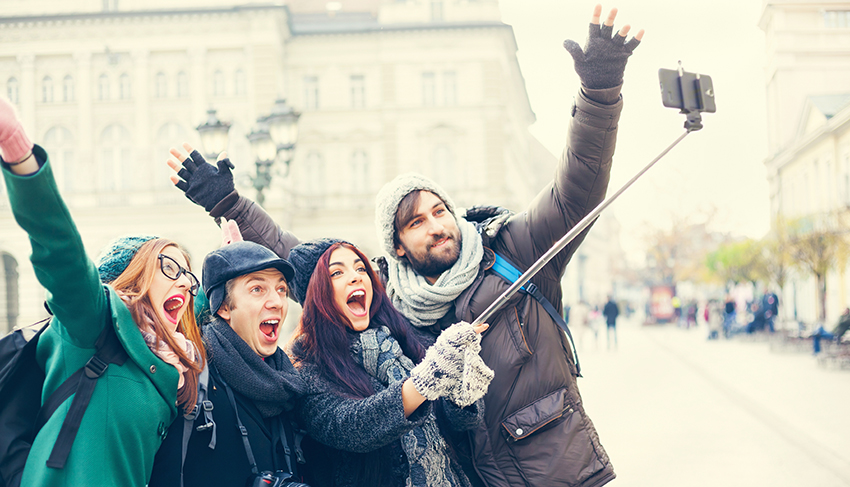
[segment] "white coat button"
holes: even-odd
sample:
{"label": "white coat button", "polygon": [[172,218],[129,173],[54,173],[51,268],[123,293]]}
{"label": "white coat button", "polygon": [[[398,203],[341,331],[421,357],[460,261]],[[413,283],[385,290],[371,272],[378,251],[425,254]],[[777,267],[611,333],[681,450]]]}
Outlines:
{"label": "white coat button", "polygon": [[516,431],[516,435],[521,436],[523,433],[524,432],[522,428],[518,428]]}
{"label": "white coat button", "polygon": [[156,367],[155,365],[151,365],[150,368],[150,372],[153,373],[151,374],[156,373]]}

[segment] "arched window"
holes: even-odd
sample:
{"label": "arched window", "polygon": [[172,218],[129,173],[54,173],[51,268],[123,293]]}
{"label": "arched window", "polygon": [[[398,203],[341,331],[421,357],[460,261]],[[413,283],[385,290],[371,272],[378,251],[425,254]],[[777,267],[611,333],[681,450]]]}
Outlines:
{"label": "arched window", "polygon": [[67,128],[60,126],[54,126],[46,132],[42,143],[44,148],[50,156],[51,164],[55,171],[64,176],[56,179],[62,181],[64,185],[64,190],[69,193],[83,189],[76,184],[78,176],[80,179],[92,176],[89,174],[81,174],[79,170],[75,166],[74,153],[75,145],[72,134]]}
{"label": "arched window", "polygon": [[167,79],[166,75],[162,72],[157,72],[155,79],[155,94],[156,98],[166,98],[168,95]]}
{"label": "arched window", "polygon": [[70,102],[74,101],[75,95],[75,89],[73,77],[67,74],[63,79],[63,102]]}
{"label": "arched window", "polygon": [[218,96],[223,96],[225,93],[225,80],[223,72],[220,70],[216,70],[213,75],[212,81],[213,83],[213,95]]}
{"label": "arched window", "polygon": [[98,99],[102,101],[110,99],[110,84],[108,75],[104,73],[99,76],[98,81]]}
{"label": "arched window", "polygon": [[7,81],[7,96],[10,101],[15,104],[19,103],[18,80],[14,77],[10,77]]}
{"label": "arched window", "polygon": [[234,75],[234,95],[245,95],[247,92],[247,84],[245,72],[241,69],[238,69]]}
{"label": "arched window", "polygon": [[175,141],[182,141],[187,140],[190,136],[187,130],[180,124],[173,122],[168,122],[160,127],[156,133],[155,144],[155,152],[152,163],[154,164],[154,175],[153,188],[167,190],[172,196],[173,186],[169,178],[172,173],[171,169],[163,162],[165,156],[167,156],[169,149],[174,146]]}
{"label": "arched window", "polygon": [[119,97],[124,100],[132,98],[132,85],[130,76],[126,73],[122,73],[119,78]]}
{"label": "arched window", "polygon": [[2,289],[0,296],[0,331],[5,334],[11,331],[16,327],[19,314],[19,299],[17,262],[15,258],[10,254],[2,252],[0,262],[0,271],[2,271],[2,276],[0,276],[0,289]]}
{"label": "arched window", "polygon": [[370,192],[369,162],[366,152],[362,150],[355,150],[351,156],[351,182],[352,192],[359,194],[365,194]]}
{"label": "arched window", "polygon": [[463,186],[464,184],[462,171],[456,166],[455,159],[452,148],[445,144],[439,144],[434,147],[432,154],[431,166],[433,178],[441,184],[446,189],[455,189]]}
{"label": "arched window", "polygon": [[317,152],[310,152],[307,156],[307,162],[305,165],[305,179],[307,194],[314,196],[320,196],[323,192],[325,184],[325,174],[324,161],[322,155]]}
{"label": "arched window", "polygon": [[186,73],[180,70],[177,75],[177,97],[181,98],[188,97],[189,91],[188,77]]}
{"label": "arched window", "polygon": [[42,103],[53,103],[53,82],[51,76],[45,76],[42,81]]}
{"label": "arched window", "polygon": [[133,176],[135,169],[132,153],[132,139],[128,129],[118,124],[112,124],[105,128],[101,134],[100,139],[101,155],[99,163],[99,190],[104,191],[117,191],[132,187]]}

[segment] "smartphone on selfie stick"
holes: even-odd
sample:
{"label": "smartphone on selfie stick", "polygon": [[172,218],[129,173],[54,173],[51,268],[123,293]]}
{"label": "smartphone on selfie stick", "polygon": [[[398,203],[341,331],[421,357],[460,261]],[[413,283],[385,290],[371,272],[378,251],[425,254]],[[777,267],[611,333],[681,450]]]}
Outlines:
{"label": "smartphone on selfie stick", "polygon": [[680,62],[677,70],[659,69],[659,79],[663,106],[680,109],[680,113],[688,115],[684,126],[689,132],[702,129],[700,112],[714,113],[716,109],[715,99],[712,80],[710,76],[684,71]]}

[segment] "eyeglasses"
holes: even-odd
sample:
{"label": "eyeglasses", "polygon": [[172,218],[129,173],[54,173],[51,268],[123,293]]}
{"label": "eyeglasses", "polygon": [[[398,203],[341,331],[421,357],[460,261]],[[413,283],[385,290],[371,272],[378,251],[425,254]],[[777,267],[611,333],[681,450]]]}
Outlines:
{"label": "eyeglasses", "polygon": [[190,291],[193,296],[197,296],[200,285],[196,276],[176,262],[173,258],[163,254],[159,254],[160,268],[163,274],[168,278],[175,281],[180,278],[181,275],[186,275],[191,285]]}

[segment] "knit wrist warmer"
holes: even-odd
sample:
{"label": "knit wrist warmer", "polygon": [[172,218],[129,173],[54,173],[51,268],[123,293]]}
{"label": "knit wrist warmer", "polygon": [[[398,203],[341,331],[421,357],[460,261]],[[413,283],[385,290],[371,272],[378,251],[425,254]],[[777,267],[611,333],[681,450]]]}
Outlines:
{"label": "knit wrist warmer", "polygon": [[18,162],[25,158],[32,150],[33,144],[27,136],[20,124],[14,130],[11,135],[4,140],[0,142],[0,149],[3,153],[3,158],[5,162],[10,163]]}
{"label": "knit wrist warmer", "polygon": [[476,334],[469,323],[461,322],[450,327],[442,332],[435,343],[427,350],[422,362],[412,369],[410,376],[417,391],[428,400],[432,400],[452,394],[462,396],[461,386],[463,381],[465,357],[468,350],[472,349],[476,355],[480,347],[479,343],[480,335]]}

